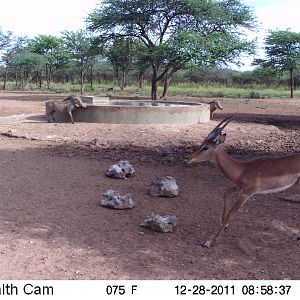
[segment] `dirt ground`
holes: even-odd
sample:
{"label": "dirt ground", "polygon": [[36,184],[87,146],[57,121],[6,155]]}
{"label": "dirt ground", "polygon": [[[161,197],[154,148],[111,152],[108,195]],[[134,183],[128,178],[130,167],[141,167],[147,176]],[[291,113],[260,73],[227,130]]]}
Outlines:
{"label": "dirt ground", "polygon": [[[300,100],[278,99],[251,100],[223,99],[224,111],[216,113],[216,120],[200,125],[130,125],[79,123],[73,124],[48,124],[44,118],[44,101],[53,98],[62,98],[63,95],[0,93],[0,272],[0,279],[300,279],[300,241],[295,240],[300,228],[300,201],[287,201],[282,199],[286,196],[300,195],[299,185],[281,193],[255,196],[249,201],[224,233],[218,246],[212,249],[202,248],[200,242],[209,238],[219,226],[223,203],[223,190],[231,184],[210,164],[187,165],[184,161],[185,156],[195,150],[207,134],[224,116],[234,113],[234,120],[226,129],[227,135],[226,150],[233,156],[244,160],[263,155],[280,155],[300,151]],[[174,233],[157,233],[141,227],[140,223],[152,212],[177,215],[178,224]],[[133,209],[120,211],[100,207],[100,196],[108,189],[116,189],[123,194],[131,193],[136,205]],[[179,187],[179,195],[174,198],[153,198],[148,195],[149,186],[158,176],[170,175],[175,178]],[[106,169],[118,160],[130,160],[136,171],[136,175],[126,180],[111,179],[104,176]],[[197,101],[206,99],[192,99]]]}

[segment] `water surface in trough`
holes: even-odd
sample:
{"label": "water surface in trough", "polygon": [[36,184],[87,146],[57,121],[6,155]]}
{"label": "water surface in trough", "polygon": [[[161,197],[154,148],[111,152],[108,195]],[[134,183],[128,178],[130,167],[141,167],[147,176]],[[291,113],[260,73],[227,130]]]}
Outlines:
{"label": "water surface in trough", "polygon": [[[198,105],[197,103],[179,102],[173,102],[145,101],[122,101],[112,100],[106,103],[104,105],[121,106],[133,106],[152,107],[168,107],[185,106]],[[104,104],[98,104],[98,105],[102,105]]]}

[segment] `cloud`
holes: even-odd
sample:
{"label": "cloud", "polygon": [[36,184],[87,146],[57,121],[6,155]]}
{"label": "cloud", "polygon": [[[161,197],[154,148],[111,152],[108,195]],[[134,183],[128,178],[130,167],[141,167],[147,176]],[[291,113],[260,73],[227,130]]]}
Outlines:
{"label": "cloud", "polygon": [[[289,28],[294,32],[300,32],[299,12],[300,12],[300,0],[244,0],[244,3],[253,8],[255,14],[260,25],[258,32],[249,36],[249,39],[257,38],[258,49],[257,54],[254,58],[264,58],[264,52],[263,48],[265,39],[270,29],[271,30],[285,30]],[[253,57],[244,57],[242,60],[245,65],[239,69],[244,70],[254,69],[251,65]]]}
{"label": "cloud", "polygon": [[287,0],[285,1],[278,1],[273,4],[260,8],[256,9],[256,14],[259,20],[262,24],[264,30],[266,31],[272,29],[272,30],[283,29],[291,28],[291,30],[296,32],[300,32],[299,12],[300,10],[300,0]]}
{"label": "cloud", "polygon": [[85,17],[96,7],[100,0],[86,0],[82,1],[66,0],[53,0],[49,1],[33,0],[20,1],[18,0],[9,0],[3,2],[1,5],[0,20],[0,26],[4,30],[9,30],[18,35],[26,35],[32,37],[41,34],[59,35],[59,33],[65,30],[77,30],[85,27]]}

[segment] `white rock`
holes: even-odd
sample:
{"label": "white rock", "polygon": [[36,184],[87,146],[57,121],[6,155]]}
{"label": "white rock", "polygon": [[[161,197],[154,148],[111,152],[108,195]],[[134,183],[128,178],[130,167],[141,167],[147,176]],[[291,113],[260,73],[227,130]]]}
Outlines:
{"label": "white rock", "polygon": [[121,196],[119,192],[112,190],[107,190],[102,196],[101,201],[101,205],[104,206],[116,209],[130,209],[134,207],[135,205],[133,200],[132,199],[131,194],[126,194],[122,196]]}
{"label": "white rock", "polygon": [[179,189],[174,178],[170,176],[166,176],[164,177],[160,177],[158,178],[151,184],[149,192],[151,196],[156,197],[160,197],[158,196],[165,197],[174,197],[178,195],[178,191]]}
{"label": "white rock", "polygon": [[121,179],[125,179],[130,177],[134,175],[135,171],[133,167],[129,162],[125,160],[126,161],[120,161],[117,163],[110,166],[107,170],[105,174],[105,175],[109,177]]}
{"label": "white rock", "polygon": [[169,215],[161,216],[158,214],[153,213],[145,219],[143,223],[139,224],[143,227],[151,229],[151,230],[165,233],[169,232],[173,232],[173,228],[177,225],[177,219],[175,215]]}

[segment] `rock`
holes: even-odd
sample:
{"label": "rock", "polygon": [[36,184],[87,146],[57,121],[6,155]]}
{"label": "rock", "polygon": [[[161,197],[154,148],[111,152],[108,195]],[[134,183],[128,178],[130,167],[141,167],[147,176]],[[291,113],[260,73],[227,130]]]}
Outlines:
{"label": "rock", "polygon": [[126,194],[123,196],[121,196],[119,192],[112,190],[107,190],[102,196],[101,201],[101,205],[104,206],[116,209],[130,209],[134,207],[135,205],[132,199],[131,194]]}
{"label": "rock", "polygon": [[175,215],[169,215],[161,216],[158,214],[152,213],[151,215],[146,218],[142,224],[140,224],[141,226],[152,230],[165,233],[169,232],[173,232],[173,228],[177,225],[177,219]]}
{"label": "rock", "polygon": [[160,197],[158,196],[165,197],[174,197],[178,195],[178,189],[179,189],[174,178],[170,176],[166,176],[164,177],[160,177],[156,179],[156,181],[151,184],[149,192],[151,196],[156,197]]}
{"label": "rock", "polygon": [[108,177],[123,179],[127,178],[126,177],[124,172],[121,167],[117,164],[113,164],[115,165],[111,165],[107,170],[105,174]]}
{"label": "rock", "polygon": [[115,164],[110,166],[106,172],[105,175],[109,177],[121,179],[125,179],[130,177],[134,175],[135,171],[133,167],[128,161],[124,160],[125,161],[119,161],[119,162]]}

